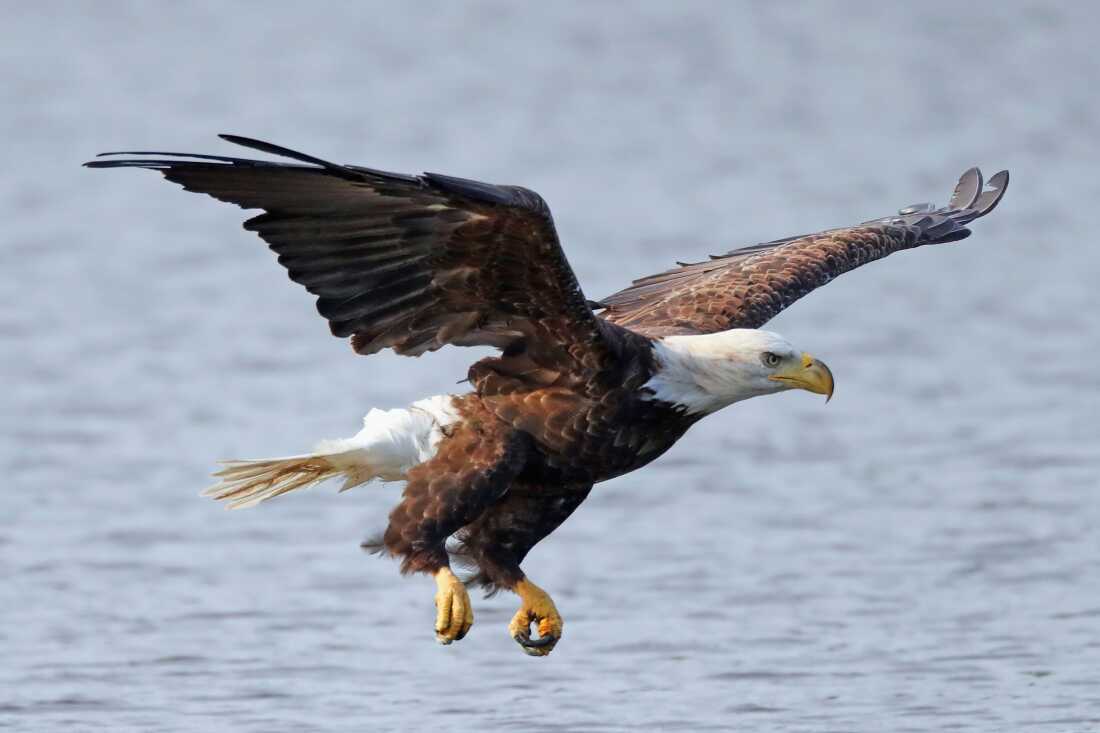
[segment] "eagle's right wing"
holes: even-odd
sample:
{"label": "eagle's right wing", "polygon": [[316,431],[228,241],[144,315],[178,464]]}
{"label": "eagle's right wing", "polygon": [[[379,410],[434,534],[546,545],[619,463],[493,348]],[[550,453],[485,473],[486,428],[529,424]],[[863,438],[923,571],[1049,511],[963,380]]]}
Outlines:
{"label": "eagle's right wing", "polygon": [[958,241],[971,234],[965,225],[991,211],[1002,198],[1010,178],[1006,170],[993,175],[986,191],[980,171],[974,167],[962,175],[947,206],[937,209],[928,204],[908,207],[896,215],[866,222],[861,225],[779,240],[738,249],[699,263],[684,263],[674,269],[634,281],[631,286],[598,302],[607,309],[601,314],[608,321],[652,337],[715,332],[735,328],[758,328],[804,295],[855,268],[901,250],[928,244]]}
{"label": "eagle's right wing", "polygon": [[228,141],[300,161],[308,165],[286,164],[218,156],[131,152],[104,154],[148,157],[98,160],[85,164],[94,168],[135,167],[154,169],[185,188],[264,213],[246,221],[245,228],[258,233],[276,253],[291,278],[318,296],[317,307],[337,337],[350,336],[356,352],[367,355],[389,347],[404,355],[418,355],[446,344],[505,346],[524,337],[541,352],[542,363],[557,361],[563,370],[598,368],[607,353],[601,336],[608,328],[594,316],[561,249],[549,209],[541,197],[525,188],[493,185],[431,173],[413,176],[335,164],[261,141],[226,135]]}

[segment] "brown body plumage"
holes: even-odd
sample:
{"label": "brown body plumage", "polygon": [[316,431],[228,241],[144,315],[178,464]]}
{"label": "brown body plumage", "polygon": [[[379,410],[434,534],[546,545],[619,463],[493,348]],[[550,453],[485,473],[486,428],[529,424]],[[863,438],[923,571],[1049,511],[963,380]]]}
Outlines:
{"label": "brown body plumage", "polygon": [[[864,225],[756,245],[643,279],[598,303],[586,300],[561,249],[546,202],[531,191],[432,174],[410,176],[335,164],[252,139],[224,136],[232,142],[302,161],[301,166],[214,156],[127,152],[147,157],[93,161],[89,167],[151,167],[188,189],[265,212],[244,223],[268,242],[292,278],[318,297],[317,306],[336,336],[349,337],[356,352],[367,355],[385,348],[413,356],[448,345],[492,345],[502,352],[470,367],[471,392],[450,401],[457,419],[434,423],[425,459],[399,472],[408,482],[382,539],[382,549],[402,559],[402,570],[434,574],[440,587],[438,631],[445,642],[462,637],[472,621],[468,598],[448,570],[447,538],[457,537],[461,553],[479,567],[476,583],[517,590],[524,603],[511,628],[528,653],[548,654],[562,627],[548,596],[524,578],[520,564],[529,550],[570,515],[596,483],[641,467],[667,450],[703,415],[738,399],[794,386],[832,394],[832,374],[812,358],[762,352],[770,381],[743,387],[744,375],[719,373],[691,377],[693,369],[714,370],[713,358],[680,337],[757,328],[795,300],[846,271],[905,248],[963,239],[967,223],[993,209],[1005,190],[1007,173],[996,174],[987,191],[976,168],[963,174],[948,207],[918,206]],[[229,465],[216,496],[248,504],[342,472],[351,486],[385,473],[347,465],[352,451]],[[544,638],[532,642],[525,626],[537,620]]]}

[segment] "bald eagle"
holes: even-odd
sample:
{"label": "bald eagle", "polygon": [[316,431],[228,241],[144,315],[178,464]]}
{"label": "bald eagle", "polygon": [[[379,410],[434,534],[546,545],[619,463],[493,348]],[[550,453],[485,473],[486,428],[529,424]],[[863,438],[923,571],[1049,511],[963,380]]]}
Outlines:
{"label": "bald eagle", "polygon": [[[1007,188],[1008,172],[998,172],[986,185],[977,167],[964,171],[946,207],[919,204],[859,225],[752,245],[644,278],[600,301],[586,300],[560,245],[547,203],[533,191],[431,173],[413,176],[330,162],[258,140],[223,134],[226,141],[296,161],[291,164],[223,156],[149,152],[105,153],[88,168],[152,168],[187,189],[263,213],[243,223],[272,248],[292,279],[317,297],[317,308],[337,337],[349,337],[355,353],[367,355],[386,349],[412,357],[449,345],[496,347],[500,352],[469,367],[470,392],[430,397],[403,409],[371,410],[354,437],[322,442],[312,453],[278,459],[225,461],[207,494],[233,508],[248,506],[332,478],[343,478],[342,491],[373,480],[406,482],[401,501],[392,511],[378,549],[401,560],[401,571],[432,574],[437,584],[435,634],[443,645],[464,638],[474,619],[466,584],[514,591],[521,601],[508,632],[530,656],[547,656],[562,636],[562,619],[549,595],[524,575],[520,564],[533,546],[559,526],[586,498],[594,484],[640,468],[664,453],[698,420],[740,400],[796,388],[831,397],[835,383],[828,366],[761,326],[797,299],[845,272],[900,250],[961,240],[971,233],[966,225],[994,209]],[[463,583],[449,567],[454,552],[470,560],[477,572]]]}

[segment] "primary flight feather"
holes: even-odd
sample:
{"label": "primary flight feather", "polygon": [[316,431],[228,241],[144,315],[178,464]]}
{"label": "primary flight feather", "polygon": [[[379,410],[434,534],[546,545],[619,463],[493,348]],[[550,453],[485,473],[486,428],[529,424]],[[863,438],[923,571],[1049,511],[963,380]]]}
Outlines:
{"label": "primary flight feather", "polygon": [[963,173],[947,206],[919,205],[859,225],[755,245],[637,280],[630,287],[599,301],[586,300],[559,243],[548,205],[533,191],[429,173],[413,176],[333,163],[258,140],[223,134],[229,142],[298,161],[292,164],[221,156],[150,152],[109,153],[85,165],[94,168],[136,167],[157,170],[186,189],[263,212],[243,224],[267,242],[292,279],[317,297],[317,308],[337,337],[350,337],[354,351],[366,355],[388,348],[413,357],[446,345],[497,347],[500,355],[479,360],[469,370],[470,393],[429,397],[404,409],[370,410],[359,433],[348,439],[323,442],[313,453],[284,458],[226,462],[209,494],[239,508],[330,478],[342,478],[342,490],[373,480],[405,480],[405,489],[377,548],[402,560],[402,572],[426,572],[437,580],[435,636],[445,645],[466,636],[474,617],[465,585],[451,571],[446,541],[456,537],[459,552],[479,569],[469,583],[516,591],[522,602],[508,630],[528,655],[548,655],[562,635],[562,619],[549,595],[529,580],[519,566],[530,549],[571,515],[596,483],[639,468],[667,451],[698,419],[742,399],[796,388],[831,396],[834,378],[827,367],[777,334],[757,329],[794,301],[848,270],[906,248],[957,241],[971,234],[966,225],[994,209],[1006,190],[1009,174],[1002,170],[985,183],[976,167]]}

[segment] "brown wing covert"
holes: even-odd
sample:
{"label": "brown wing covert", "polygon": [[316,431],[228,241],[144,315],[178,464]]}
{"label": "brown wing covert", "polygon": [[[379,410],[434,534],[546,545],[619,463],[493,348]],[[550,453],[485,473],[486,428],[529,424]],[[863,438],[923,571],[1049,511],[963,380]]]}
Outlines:
{"label": "brown wing covert", "polygon": [[801,297],[845,272],[898,251],[924,245],[958,241],[970,235],[968,223],[992,211],[1004,194],[1009,178],[1007,170],[995,174],[985,186],[979,169],[972,168],[962,174],[948,205],[939,209],[927,204],[910,206],[889,217],[869,221],[854,227],[836,229],[749,246],[698,263],[687,263],[662,273],[637,280],[629,287],[597,303],[607,309],[600,315],[613,323],[653,337],[675,334],[708,333],[734,328],[758,328]]}

